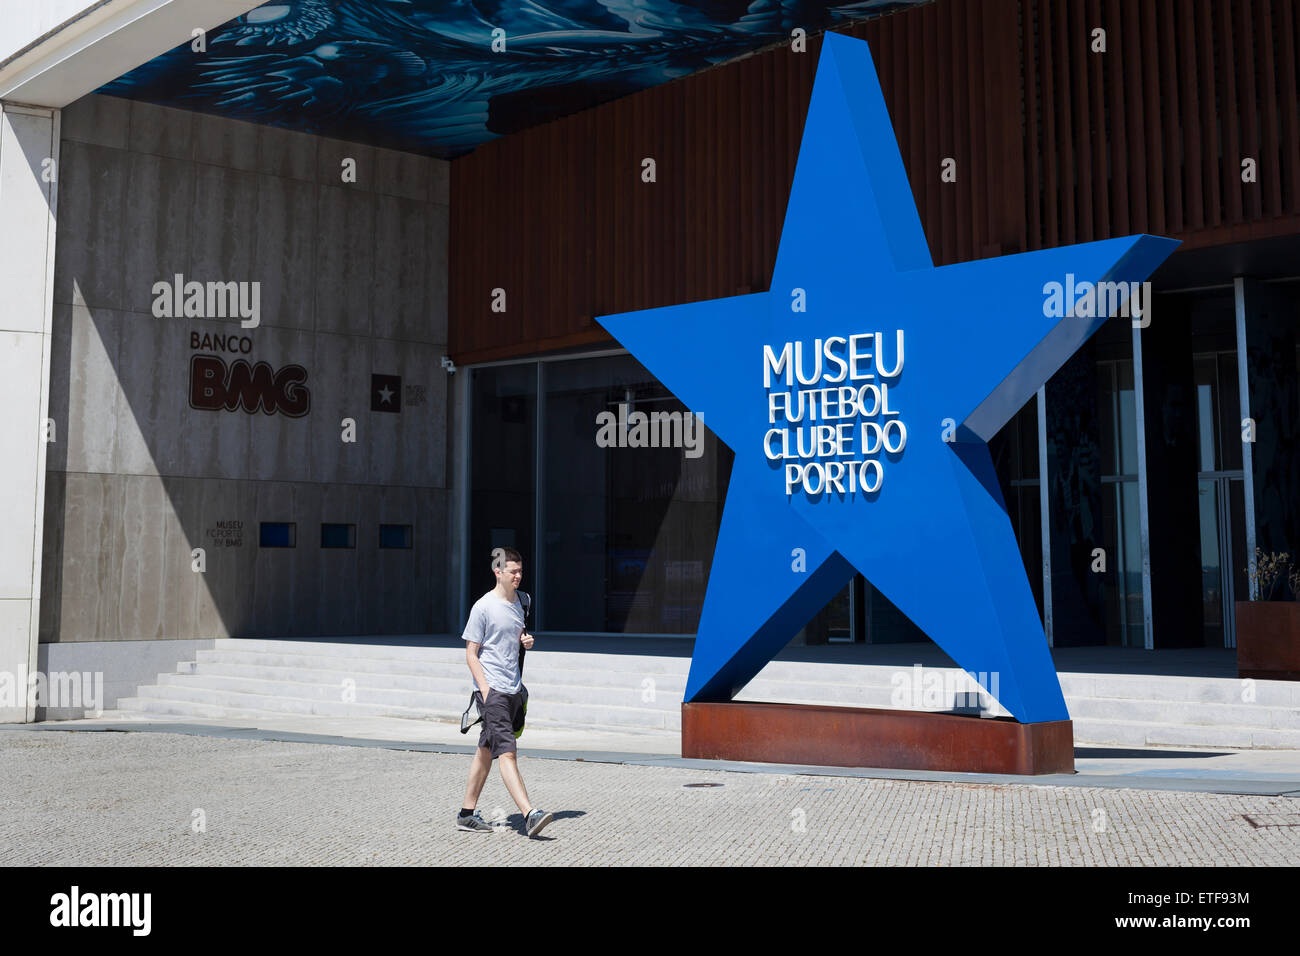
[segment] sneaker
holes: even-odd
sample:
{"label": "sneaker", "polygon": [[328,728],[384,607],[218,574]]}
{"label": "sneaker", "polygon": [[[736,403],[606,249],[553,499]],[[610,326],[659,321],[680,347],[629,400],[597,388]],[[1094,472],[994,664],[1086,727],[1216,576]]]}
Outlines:
{"label": "sneaker", "polygon": [[553,814],[545,812],[539,809],[534,809],[527,816],[525,820],[525,829],[527,836],[533,837],[540,833],[554,818]]}
{"label": "sneaker", "polygon": [[496,829],[486,822],[477,810],[469,816],[463,816],[457,815],[456,823],[457,829],[474,832],[492,832]]}

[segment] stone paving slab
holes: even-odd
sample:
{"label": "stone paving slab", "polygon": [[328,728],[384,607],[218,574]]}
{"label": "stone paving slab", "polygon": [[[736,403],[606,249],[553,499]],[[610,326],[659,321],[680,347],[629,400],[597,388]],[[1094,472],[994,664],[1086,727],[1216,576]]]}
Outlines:
{"label": "stone paving slab", "polygon": [[[1300,751],[1279,751],[1076,747],[1076,773],[1033,776],[902,770],[887,768],[847,768],[682,759],[678,734],[621,734],[575,728],[529,728],[520,742],[523,753],[537,758],[724,770],[734,772],[764,772],[978,783],[995,783],[1263,794],[1300,796]],[[396,718],[342,718],[279,715],[247,719],[249,726],[234,726],[227,720],[197,718],[52,721],[27,725],[0,725],[0,730],[86,731],[119,730],[196,734],[458,754],[473,753],[476,734],[460,735],[457,723]]]}
{"label": "stone paving slab", "polygon": [[520,766],[533,800],[557,816],[540,840],[519,833],[520,818],[494,769],[479,805],[485,816],[504,819],[503,829],[483,835],[457,831],[452,824],[470,764],[467,755],[390,749],[381,745],[337,746],[258,739],[237,730],[223,736],[172,733],[52,732],[26,729],[0,734],[0,856],[10,865],[439,865],[525,863],[581,865],[840,865],[1294,865],[1300,862],[1296,801],[1287,797],[1012,783],[976,783],[726,770],[700,767],[540,759],[521,753]]}

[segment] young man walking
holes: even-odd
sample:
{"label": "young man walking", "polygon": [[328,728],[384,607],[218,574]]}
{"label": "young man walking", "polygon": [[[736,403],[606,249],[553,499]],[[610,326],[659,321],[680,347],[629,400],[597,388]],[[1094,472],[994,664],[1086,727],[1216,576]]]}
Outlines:
{"label": "young man walking", "polygon": [[531,649],[535,639],[525,631],[525,612],[516,594],[522,578],[522,556],[511,547],[494,553],[493,564],[496,586],[473,605],[463,634],[468,665],[483,700],[483,726],[469,774],[464,801],[457,817],[457,828],[473,832],[490,832],[494,830],[474,809],[491,768],[492,761],[499,758],[500,776],[524,816],[524,829],[529,837],[537,836],[553,819],[553,815],[532,806],[516,762],[517,750],[513,724],[523,704],[519,656],[520,647]]}

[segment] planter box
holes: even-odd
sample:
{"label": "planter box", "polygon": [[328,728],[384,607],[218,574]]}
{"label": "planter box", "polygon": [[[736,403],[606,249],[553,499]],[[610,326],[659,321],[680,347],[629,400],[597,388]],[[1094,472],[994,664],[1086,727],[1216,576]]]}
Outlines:
{"label": "planter box", "polygon": [[1236,603],[1237,656],[1239,677],[1276,680],[1300,680],[1300,601],[1249,601]]}

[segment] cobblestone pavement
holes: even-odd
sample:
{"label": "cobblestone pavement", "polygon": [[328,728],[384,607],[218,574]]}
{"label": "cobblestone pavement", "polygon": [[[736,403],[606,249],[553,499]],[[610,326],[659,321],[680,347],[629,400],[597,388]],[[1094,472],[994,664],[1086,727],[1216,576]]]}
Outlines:
{"label": "cobblestone pavement", "polygon": [[452,822],[463,792],[470,757],[367,748],[147,733],[14,733],[0,734],[0,857],[7,865],[433,865],[531,863],[594,865],[900,864],[1295,865],[1300,854],[1300,801],[1283,797],[843,778],[693,770],[520,758],[521,770],[534,802],[557,816],[541,838],[530,841],[519,832],[520,818],[494,768],[479,805],[485,817],[509,811],[506,828],[485,835],[456,831]]}

